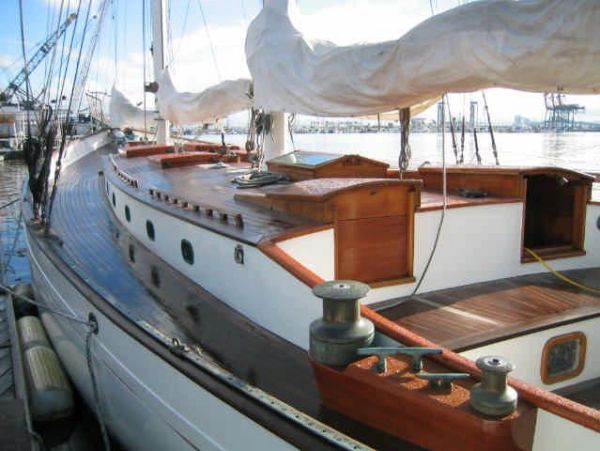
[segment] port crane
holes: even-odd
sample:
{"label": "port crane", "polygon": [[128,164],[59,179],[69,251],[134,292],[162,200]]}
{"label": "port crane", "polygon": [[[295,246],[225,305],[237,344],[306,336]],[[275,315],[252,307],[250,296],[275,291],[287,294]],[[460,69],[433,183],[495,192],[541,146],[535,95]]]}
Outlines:
{"label": "port crane", "polygon": [[9,102],[16,92],[21,92],[20,88],[27,78],[29,74],[31,74],[57,43],[59,39],[65,32],[72,22],[76,20],[78,14],[72,13],[67,18],[57,30],[51,34],[41,46],[37,50],[15,77],[10,82],[6,88],[0,93],[0,101]]}

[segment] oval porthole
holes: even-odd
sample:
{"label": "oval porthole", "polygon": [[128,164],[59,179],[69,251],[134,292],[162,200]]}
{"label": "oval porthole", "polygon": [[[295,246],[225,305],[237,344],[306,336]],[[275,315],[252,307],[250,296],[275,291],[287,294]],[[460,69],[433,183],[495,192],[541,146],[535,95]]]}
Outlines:
{"label": "oval porthole", "polygon": [[597,221],[597,227],[600,231],[600,216],[598,216]]}
{"label": "oval porthole", "polygon": [[151,269],[151,281],[154,286],[159,287],[160,287],[160,279],[158,270],[159,269],[154,266],[152,266]]}
{"label": "oval porthole", "polygon": [[552,384],[577,377],[583,370],[585,366],[586,351],[587,345],[587,338],[583,333],[578,331],[565,334],[551,338],[546,342],[542,353],[541,378],[544,384]]}
{"label": "oval porthole", "polygon": [[116,198],[114,192],[112,194],[112,202],[114,207],[116,207]]}
{"label": "oval porthole", "polygon": [[184,239],[181,242],[181,253],[183,258],[185,262],[191,265],[193,265],[194,261],[194,253],[192,245],[188,240]]}
{"label": "oval porthole", "polygon": [[148,220],[146,222],[146,230],[148,238],[152,241],[156,240],[155,239],[155,230],[152,222]]}
{"label": "oval porthole", "polygon": [[135,249],[133,245],[131,244],[130,243],[128,250],[129,256],[129,260],[133,263],[135,263]]}
{"label": "oval porthole", "polygon": [[109,193],[109,184],[110,183],[106,182],[106,192]]}
{"label": "oval porthole", "polygon": [[126,205],[124,210],[125,212],[125,217],[128,223],[129,222],[131,221],[131,215],[129,207]]}

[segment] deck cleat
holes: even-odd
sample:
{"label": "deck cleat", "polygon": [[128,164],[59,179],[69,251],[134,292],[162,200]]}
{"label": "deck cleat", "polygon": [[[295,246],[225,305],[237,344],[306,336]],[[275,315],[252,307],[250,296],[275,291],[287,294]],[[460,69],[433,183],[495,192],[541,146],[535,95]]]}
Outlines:
{"label": "deck cleat", "polygon": [[388,356],[402,354],[412,356],[411,372],[417,373],[423,369],[423,365],[422,360],[423,356],[431,354],[439,354],[443,351],[439,348],[413,347],[370,347],[368,348],[361,348],[357,350],[358,355],[377,355],[379,358],[377,369],[378,373],[383,373],[387,371],[387,366],[386,357]]}
{"label": "deck cleat", "polygon": [[429,381],[429,387],[436,391],[450,391],[452,388],[452,384],[455,380],[462,379],[467,379],[471,376],[467,373],[424,373],[423,372],[416,374],[416,378],[423,379]]}

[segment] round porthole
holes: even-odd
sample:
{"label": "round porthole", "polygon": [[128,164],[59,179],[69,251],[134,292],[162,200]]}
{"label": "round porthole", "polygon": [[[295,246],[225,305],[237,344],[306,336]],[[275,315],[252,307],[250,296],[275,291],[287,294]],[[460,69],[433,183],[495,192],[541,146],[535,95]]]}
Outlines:
{"label": "round porthole", "polygon": [[193,265],[194,261],[194,253],[193,248],[191,244],[188,240],[183,239],[181,242],[181,253],[183,258],[185,262],[191,265]]}
{"label": "round porthole", "polygon": [[129,207],[126,205],[124,210],[125,212],[125,217],[128,223],[129,222],[131,221],[131,215]]}
{"label": "round porthole", "polygon": [[152,241],[156,240],[155,239],[155,230],[152,222],[148,220],[146,222],[146,230],[148,238]]}
{"label": "round porthole", "polygon": [[116,207],[116,198],[114,193],[112,193],[112,202],[114,207]]}

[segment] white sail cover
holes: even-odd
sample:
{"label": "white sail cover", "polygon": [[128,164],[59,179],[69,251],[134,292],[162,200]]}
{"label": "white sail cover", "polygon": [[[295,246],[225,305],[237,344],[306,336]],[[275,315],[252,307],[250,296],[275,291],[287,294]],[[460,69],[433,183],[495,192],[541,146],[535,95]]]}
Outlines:
{"label": "white sail cover", "polygon": [[254,81],[255,105],[271,111],[283,111],[314,115],[339,116],[366,115],[420,104],[448,92],[469,92],[491,87],[503,87],[536,92],[561,92],[579,94],[600,93],[600,0],[528,0],[522,1],[494,0],[469,3],[433,17],[420,24],[396,41],[338,47],[330,42],[309,40],[295,28],[287,13],[287,0],[266,0],[264,8],[251,24],[246,39],[247,62]]}
{"label": "white sail cover", "polygon": [[173,83],[167,67],[162,73],[158,82],[159,88],[157,94],[158,106],[161,117],[177,124],[185,124],[209,122],[252,107],[249,95],[251,81],[247,79],[227,80],[206,89],[200,93],[178,92]]}
{"label": "white sail cover", "polygon": [[[111,97],[109,105],[109,117],[110,123],[113,128],[131,128],[139,130],[144,130],[144,110],[136,106],[119,90],[113,85],[111,92]],[[146,111],[146,125],[148,129],[154,125],[154,119],[155,113],[151,111]]]}

